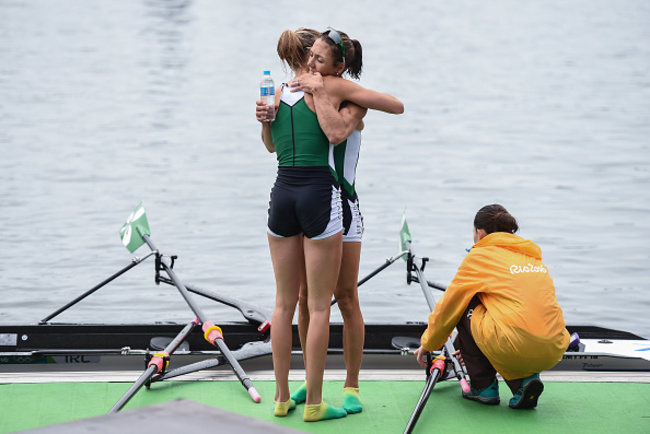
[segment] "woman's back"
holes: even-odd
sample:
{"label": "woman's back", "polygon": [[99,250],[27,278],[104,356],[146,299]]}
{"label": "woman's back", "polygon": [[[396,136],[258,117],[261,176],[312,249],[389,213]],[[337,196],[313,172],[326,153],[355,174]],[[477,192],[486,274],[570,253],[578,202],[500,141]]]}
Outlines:
{"label": "woman's back", "polygon": [[304,91],[291,92],[287,86],[283,86],[278,110],[275,121],[271,124],[271,132],[279,166],[331,166],[333,146],[329,144],[327,137],[320,127],[317,116],[306,104]]}
{"label": "woman's back", "polygon": [[553,281],[542,261],[541,251],[537,245],[516,235],[502,232],[496,232],[485,237],[476,244],[461,266],[454,283],[462,285],[465,276],[473,275],[476,294],[481,302],[472,315],[472,332],[478,345],[487,356],[501,365],[499,372],[507,372],[523,365],[520,358],[537,360],[537,372],[555,365],[567,347],[569,338],[561,309],[557,301]]}
{"label": "woman's back", "polygon": [[565,328],[562,313],[556,299],[553,281],[542,261],[541,251],[537,245],[514,234],[499,232],[488,235],[476,244],[468,256],[468,262],[472,263],[472,272],[480,274],[482,282],[478,294],[488,313],[497,322],[505,327],[512,327],[528,331],[533,334],[544,335],[560,327]]}

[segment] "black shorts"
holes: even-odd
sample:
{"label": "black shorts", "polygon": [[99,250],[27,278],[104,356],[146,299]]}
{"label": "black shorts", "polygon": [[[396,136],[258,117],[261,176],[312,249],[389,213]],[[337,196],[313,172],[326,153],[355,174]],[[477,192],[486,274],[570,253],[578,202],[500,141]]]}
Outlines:
{"label": "black shorts", "polygon": [[301,233],[312,239],[319,239],[328,237],[342,231],[342,218],[341,197],[338,183],[328,167],[311,167],[279,167],[276,181],[271,191],[268,215],[268,230],[272,235],[282,237],[290,237]]}

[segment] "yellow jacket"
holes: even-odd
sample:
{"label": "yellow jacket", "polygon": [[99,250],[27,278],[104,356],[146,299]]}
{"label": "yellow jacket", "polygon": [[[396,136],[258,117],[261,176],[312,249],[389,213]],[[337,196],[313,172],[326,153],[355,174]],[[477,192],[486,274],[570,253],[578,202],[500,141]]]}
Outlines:
{"label": "yellow jacket", "polygon": [[422,347],[430,351],[439,349],[445,342],[467,308],[472,298],[477,295],[482,304],[473,311],[471,323],[472,334],[479,348],[499,373],[507,380],[524,378],[551,368],[560,361],[569,343],[569,336],[560,306],[557,302],[553,281],[541,259],[541,249],[533,242],[510,233],[496,232],[484,237],[472,248],[462,262],[455,277],[429,316],[428,326],[421,338]]}

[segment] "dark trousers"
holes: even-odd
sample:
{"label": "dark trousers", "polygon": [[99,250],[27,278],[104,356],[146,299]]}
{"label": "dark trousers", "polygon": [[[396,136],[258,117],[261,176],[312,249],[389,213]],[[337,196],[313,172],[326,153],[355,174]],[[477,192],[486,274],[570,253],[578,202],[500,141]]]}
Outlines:
{"label": "dark trousers", "polygon": [[[476,295],[471,301],[468,307],[457,325],[458,336],[456,345],[461,354],[471,381],[471,385],[473,389],[481,389],[490,386],[496,378],[496,371],[490,362],[480,350],[477,345],[472,335],[471,328],[471,317],[474,310],[481,303]],[[521,385],[524,379],[516,379],[514,380],[504,380],[514,394]]]}

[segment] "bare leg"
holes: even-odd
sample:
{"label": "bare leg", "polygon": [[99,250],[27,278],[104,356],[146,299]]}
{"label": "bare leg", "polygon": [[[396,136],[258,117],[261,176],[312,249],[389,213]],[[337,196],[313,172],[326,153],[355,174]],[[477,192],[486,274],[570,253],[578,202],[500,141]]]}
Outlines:
{"label": "bare leg", "polygon": [[[306,343],[306,339],[309,327],[309,323],[308,296],[306,277],[304,270],[304,264],[303,266],[303,271],[302,275],[298,305],[298,330],[303,356],[304,367],[307,367],[306,358],[307,350]],[[298,404],[305,402],[306,396],[306,381],[300,388],[296,390],[291,394],[291,398]]]}
{"label": "bare leg", "polygon": [[292,323],[298,298],[303,263],[302,234],[293,237],[285,238],[276,237],[269,234],[268,239],[276,282],[276,300],[272,320],[271,332],[272,354],[276,383],[275,402],[286,402],[290,397],[288,378],[290,367],[292,343]]}
{"label": "bare leg", "polygon": [[306,338],[309,326],[309,321],[308,296],[306,276],[304,272],[304,266],[302,276],[298,305],[298,329],[301,346],[303,353],[303,359],[306,352]]}
{"label": "bare leg", "polygon": [[314,240],[304,238],[304,253],[308,292],[309,326],[305,342],[307,350],[305,355],[307,384],[307,390],[306,405],[313,405],[320,404],[322,400],[322,384],[329,339],[329,325],[331,300],[338,278],[342,252],[342,236],[340,232],[326,239]]}
{"label": "bare leg", "polygon": [[344,322],[343,339],[344,358],[346,366],[346,379],[344,387],[359,388],[359,373],[362,361],[365,332],[365,328],[359,301],[357,286],[361,247],[361,242],[343,242],[343,254],[337,287],[334,294]]}

